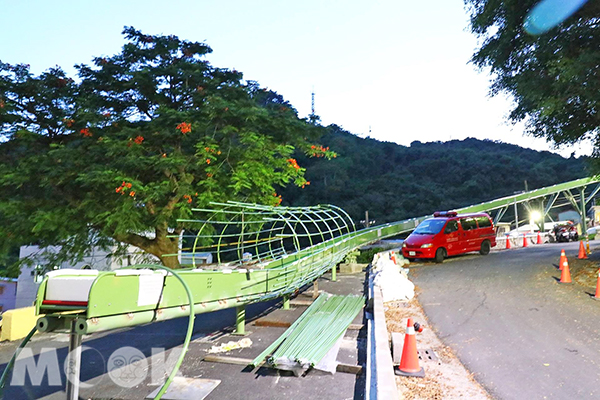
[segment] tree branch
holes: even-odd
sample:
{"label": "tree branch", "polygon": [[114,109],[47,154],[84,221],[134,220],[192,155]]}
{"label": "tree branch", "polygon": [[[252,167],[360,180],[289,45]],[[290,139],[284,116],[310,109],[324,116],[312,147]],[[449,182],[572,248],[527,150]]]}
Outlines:
{"label": "tree branch", "polygon": [[127,243],[140,248],[151,253],[153,252],[149,250],[155,245],[155,240],[146,238],[146,237],[136,234],[132,233],[118,234],[114,233],[114,239],[120,242]]}

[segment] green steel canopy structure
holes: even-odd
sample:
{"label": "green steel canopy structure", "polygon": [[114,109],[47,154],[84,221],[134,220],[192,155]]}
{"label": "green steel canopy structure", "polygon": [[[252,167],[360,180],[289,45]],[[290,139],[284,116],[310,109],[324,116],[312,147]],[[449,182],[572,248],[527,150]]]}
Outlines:
{"label": "green steel canopy structure", "polygon": [[[330,205],[302,207],[274,207],[236,202],[214,203],[214,209],[195,209],[196,213],[205,217],[186,221],[198,227],[181,241],[190,245],[181,252],[170,256],[181,257],[182,264],[188,264],[188,268],[177,270],[177,274],[188,284],[194,299],[193,313],[208,312],[286,296],[330,270],[335,273],[335,266],[351,251],[379,240],[412,231],[426,216],[357,230],[351,218],[340,208]],[[188,314],[188,301],[174,275],[149,265],[140,265],[114,271],[60,270],[49,272],[40,286],[36,302],[36,313],[46,315],[39,320],[38,329],[43,331],[70,330],[72,320],[76,320],[77,333],[84,334],[180,317]],[[581,179],[514,195],[458,209],[462,213],[487,211],[495,214],[496,222],[500,221],[507,208],[522,204],[531,209],[534,201],[544,205],[543,214],[547,215],[551,207],[558,205],[561,195],[580,213],[600,190],[600,177]],[[201,264],[198,254],[208,253],[216,255],[216,264]],[[585,190],[588,186],[592,188],[586,196]],[[64,291],[65,287],[80,289]]]}

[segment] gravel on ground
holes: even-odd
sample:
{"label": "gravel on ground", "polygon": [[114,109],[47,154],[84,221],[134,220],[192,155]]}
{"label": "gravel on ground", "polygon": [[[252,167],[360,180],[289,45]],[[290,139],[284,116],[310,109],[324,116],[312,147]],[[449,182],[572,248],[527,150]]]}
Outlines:
{"label": "gravel on ground", "polygon": [[417,347],[420,352],[433,351],[434,359],[419,360],[420,365],[425,371],[425,378],[420,378],[396,376],[396,383],[401,398],[405,400],[436,400],[440,399],[449,400],[461,399],[486,400],[492,398],[474,378],[470,372],[466,369],[452,350],[442,342],[431,328],[423,311],[416,297],[409,302],[388,302],[384,304],[387,328],[390,339],[392,331],[402,333],[406,331],[407,318],[411,318],[425,327],[422,333],[417,333]]}

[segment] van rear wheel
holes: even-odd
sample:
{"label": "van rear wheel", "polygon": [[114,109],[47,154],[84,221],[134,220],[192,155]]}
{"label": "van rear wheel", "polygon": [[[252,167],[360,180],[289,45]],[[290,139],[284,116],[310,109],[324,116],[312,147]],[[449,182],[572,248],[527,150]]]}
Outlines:
{"label": "van rear wheel", "polygon": [[491,248],[490,243],[488,240],[484,240],[486,241],[482,242],[480,252],[481,255],[485,255],[489,254]]}
{"label": "van rear wheel", "polygon": [[445,258],[446,258],[447,254],[445,249],[443,248],[439,248],[436,250],[435,257],[435,262],[438,263],[442,263]]}

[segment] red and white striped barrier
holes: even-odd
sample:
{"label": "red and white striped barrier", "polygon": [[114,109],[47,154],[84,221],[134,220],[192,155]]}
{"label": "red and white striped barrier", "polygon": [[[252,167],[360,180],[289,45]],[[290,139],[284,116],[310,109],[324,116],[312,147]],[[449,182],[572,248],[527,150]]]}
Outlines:
{"label": "red and white striped barrier", "polygon": [[[520,234],[517,236],[510,236],[504,235],[496,237],[496,244],[495,249],[500,250],[504,249],[528,247],[529,246],[538,244],[541,240],[541,244],[549,242],[549,234],[545,232],[541,233],[535,232],[531,233]],[[527,242],[527,246],[523,245]],[[507,243],[510,245],[507,248]]]}

